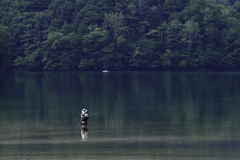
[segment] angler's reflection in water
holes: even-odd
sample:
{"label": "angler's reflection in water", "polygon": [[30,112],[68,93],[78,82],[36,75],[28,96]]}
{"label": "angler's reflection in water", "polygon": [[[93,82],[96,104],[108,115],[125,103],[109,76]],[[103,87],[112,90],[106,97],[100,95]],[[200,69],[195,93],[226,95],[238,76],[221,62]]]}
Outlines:
{"label": "angler's reflection in water", "polygon": [[79,125],[81,129],[81,133],[82,141],[87,141],[88,137],[89,129],[88,131],[87,125],[81,125],[81,121],[79,124]]}

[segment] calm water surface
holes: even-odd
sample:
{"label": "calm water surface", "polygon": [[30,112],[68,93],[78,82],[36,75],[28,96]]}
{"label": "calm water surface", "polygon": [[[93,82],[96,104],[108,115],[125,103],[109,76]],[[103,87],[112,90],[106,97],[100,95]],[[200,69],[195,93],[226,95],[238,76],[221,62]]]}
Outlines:
{"label": "calm water surface", "polygon": [[[0,76],[0,159],[4,160],[13,159],[17,160],[24,159],[50,160],[65,159],[77,159],[88,160],[99,159],[103,160],[114,159],[121,159],[128,160],[132,159],[149,160],[157,159],[164,160],[199,160],[240,159],[240,73],[236,72],[134,72],[111,72],[107,73],[97,72],[19,72],[17,73],[6,73]],[[90,115],[88,129],[83,130],[79,125],[82,108],[87,108]]]}

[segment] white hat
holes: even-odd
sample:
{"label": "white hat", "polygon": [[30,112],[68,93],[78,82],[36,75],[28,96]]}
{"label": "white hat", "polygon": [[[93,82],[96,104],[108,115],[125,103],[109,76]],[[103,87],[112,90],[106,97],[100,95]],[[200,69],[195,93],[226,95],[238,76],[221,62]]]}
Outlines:
{"label": "white hat", "polygon": [[84,108],[82,111],[82,115],[83,114],[87,113],[87,109]]}

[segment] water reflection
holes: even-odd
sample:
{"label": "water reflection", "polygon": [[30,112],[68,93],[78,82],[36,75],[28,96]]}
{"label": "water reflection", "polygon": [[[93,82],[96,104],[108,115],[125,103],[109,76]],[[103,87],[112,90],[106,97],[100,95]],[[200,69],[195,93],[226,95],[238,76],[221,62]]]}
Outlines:
{"label": "water reflection", "polygon": [[[81,159],[118,159],[122,156],[126,156],[126,159],[131,159],[132,154],[138,159],[170,159],[188,157],[197,159],[201,156],[206,159],[223,156],[226,160],[235,156],[240,156],[240,131],[239,127],[240,119],[240,111],[239,107],[240,101],[240,74],[212,73],[197,73],[185,72],[181,73],[169,72],[110,72],[106,75],[94,72],[66,73],[62,72],[52,73],[12,73],[0,78],[0,160],[2,155],[10,156],[14,153],[15,159],[22,159],[30,154],[38,155],[40,159],[52,159],[43,157],[46,155],[53,155],[52,151],[61,158],[68,159],[75,154]],[[91,123],[87,126],[81,125],[81,113],[82,105],[91,111]],[[89,132],[88,126],[91,130],[91,138],[88,139]],[[90,157],[89,153],[96,153]],[[89,142],[82,145],[85,141]]]}
{"label": "water reflection", "polygon": [[85,142],[88,140],[88,136],[89,130],[88,131],[87,125],[82,125],[80,121],[79,125],[81,130],[81,133],[82,141],[86,141]]}

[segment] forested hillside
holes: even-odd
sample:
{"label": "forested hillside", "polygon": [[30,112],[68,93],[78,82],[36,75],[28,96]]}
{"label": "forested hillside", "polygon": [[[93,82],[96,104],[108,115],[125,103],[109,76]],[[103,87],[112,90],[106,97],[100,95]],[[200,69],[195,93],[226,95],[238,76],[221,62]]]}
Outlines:
{"label": "forested hillside", "polygon": [[4,41],[5,49],[0,43],[0,68],[6,61],[7,57],[5,53],[8,51],[5,44],[8,43],[8,35],[10,36],[8,61],[4,69],[35,70],[100,70],[104,69],[113,70],[157,70],[198,69],[225,69],[236,70],[240,69],[240,13],[240,1],[234,0],[0,0],[0,42]]}

